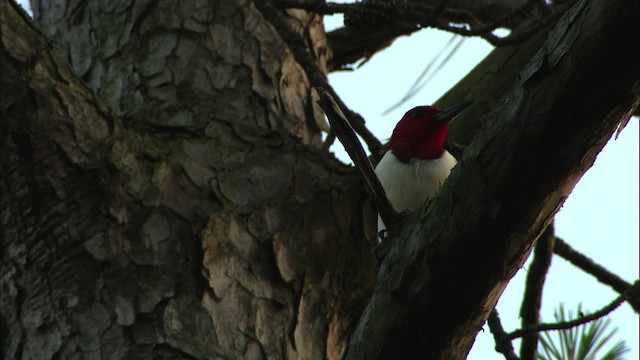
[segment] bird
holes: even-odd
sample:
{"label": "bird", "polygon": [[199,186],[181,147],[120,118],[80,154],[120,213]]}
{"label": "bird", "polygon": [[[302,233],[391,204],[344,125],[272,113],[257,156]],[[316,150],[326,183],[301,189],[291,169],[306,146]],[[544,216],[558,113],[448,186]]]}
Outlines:
{"label": "bird", "polygon": [[[449,123],[461,112],[470,105],[473,101],[466,101],[457,105],[444,109],[434,106],[418,106],[408,111],[397,124],[392,134],[385,154],[375,168],[375,172],[391,204],[397,212],[414,211],[418,209],[430,198],[436,193],[458,161],[444,147],[444,143],[448,130]],[[386,227],[382,219],[378,216],[378,231],[379,241],[383,240],[386,235]]]}

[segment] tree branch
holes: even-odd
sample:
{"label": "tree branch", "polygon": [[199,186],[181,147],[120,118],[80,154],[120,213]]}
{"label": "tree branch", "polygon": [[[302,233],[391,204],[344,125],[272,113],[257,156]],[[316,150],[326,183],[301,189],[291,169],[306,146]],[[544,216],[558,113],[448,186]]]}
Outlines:
{"label": "tree branch", "polygon": [[381,184],[375,173],[372,165],[350,124],[349,120],[345,116],[340,107],[326,89],[319,87],[317,90],[319,97],[318,103],[324,111],[337,137],[344,146],[345,149],[360,172],[375,203],[380,216],[386,224],[392,224],[397,217],[397,214],[389,201]]}
{"label": "tree branch", "polygon": [[497,310],[494,308],[491,312],[487,320],[491,333],[493,334],[496,345],[495,350],[503,354],[506,360],[519,360],[518,356],[516,355],[513,347],[511,341],[505,340],[507,335],[502,326]]}
{"label": "tree branch", "polygon": [[[283,8],[293,7],[322,14],[344,13],[346,27],[328,34],[334,53],[332,69],[342,69],[346,64],[354,62],[361,58],[367,58],[391,44],[398,36],[406,35],[425,27],[432,27],[466,36],[479,36],[495,46],[507,46],[522,42],[554,23],[565,11],[573,5],[574,1],[556,5],[552,11],[544,2],[533,0],[526,0],[504,3],[499,1],[483,2],[483,8],[476,4],[459,2],[452,6],[448,0],[434,0],[430,2],[406,2],[400,7],[397,3],[381,2],[364,2],[348,4],[339,4],[330,2],[297,0],[281,0],[276,2],[277,6]],[[503,37],[495,36],[492,32],[501,27],[514,30],[508,35]]]}
{"label": "tree branch", "polygon": [[[478,36],[482,38],[491,44],[497,47],[509,46],[521,43],[529,39],[534,35],[557,21],[570,6],[565,4],[562,8],[555,11],[543,20],[531,23],[525,27],[515,29],[508,35],[503,37],[495,36],[492,32],[501,26],[506,19],[499,19],[495,22],[489,24],[472,26],[468,29],[464,27],[456,26],[451,25],[443,21],[436,21],[432,26],[441,30],[450,32],[469,37]],[[519,11],[525,12],[528,7],[524,6]]]}
{"label": "tree branch", "polygon": [[369,59],[375,54],[391,45],[397,38],[404,35],[408,35],[421,29],[411,24],[390,24],[387,26],[382,26],[371,28],[365,28],[343,27],[327,33],[333,55],[329,66],[332,71],[349,69],[349,65],[355,63],[362,58]]}
{"label": "tree branch", "polygon": [[484,129],[466,149],[464,155],[436,196],[421,210],[409,216],[393,239],[391,247],[382,261],[374,294],[362,315],[350,339],[345,359],[423,358],[464,359],[476,335],[508,282],[528,257],[533,241],[542,233],[581,176],[591,165],[598,152],[602,149],[620,121],[628,117],[640,99],[640,68],[636,67],[640,59],[636,48],[630,49],[638,31],[638,2],[627,0],[612,3],[604,0],[581,1],[564,15],[541,50],[533,57],[503,98],[483,120]]}
{"label": "tree branch", "polygon": [[[543,288],[546,275],[551,264],[551,259],[553,255],[554,235],[554,225],[553,221],[545,230],[538,240],[534,250],[534,256],[529,270],[527,274],[526,284],[520,314],[523,329],[533,326],[539,322],[539,314],[541,306]],[[536,333],[523,336],[520,352],[520,357],[524,360],[535,360],[537,357],[538,337]]]}
{"label": "tree branch", "polygon": [[560,238],[556,237],[553,252],[571,263],[575,266],[592,275],[600,282],[609,286],[617,292],[621,294],[630,291],[628,301],[637,313],[640,313],[640,293],[633,291],[633,285],[627,282],[618,276],[574,249],[568,244]]}
{"label": "tree branch", "polygon": [[336,135],[334,130],[332,129],[330,129],[324,141],[321,149],[324,151],[328,151],[329,149],[333,144],[336,138]]}
{"label": "tree branch", "polygon": [[540,16],[549,12],[546,4],[537,0],[505,1],[485,1],[480,5],[476,2],[464,2],[458,1],[451,5],[449,0],[413,1],[406,1],[402,3],[374,1],[351,3],[347,4],[313,0],[276,0],[274,5],[280,8],[296,8],[324,15],[344,14],[350,24],[357,27],[364,27],[368,25],[375,25],[404,22],[418,24],[426,24],[442,16],[448,22],[475,24],[495,24],[495,28],[505,25],[509,27],[520,23],[528,17]]}
{"label": "tree branch", "polygon": [[629,291],[619,296],[610,303],[597,311],[580,317],[580,318],[568,321],[555,323],[540,323],[527,328],[520,329],[507,334],[503,341],[508,341],[531,334],[544,331],[559,330],[564,330],[579,326],[603,317],[607,315],[621,305],[629,295]]}

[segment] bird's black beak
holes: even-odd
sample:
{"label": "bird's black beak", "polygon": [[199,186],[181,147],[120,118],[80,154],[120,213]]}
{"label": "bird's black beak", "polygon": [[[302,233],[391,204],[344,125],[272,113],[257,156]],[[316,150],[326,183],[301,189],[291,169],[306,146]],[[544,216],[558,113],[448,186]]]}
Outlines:
{"label": "bird's black beak", "polygon": [[474,100],[469,100],[460,104],[449,107],[434,115],[435,119],[440,122],[445,122],[449,123],[461,112],[471,104]]}

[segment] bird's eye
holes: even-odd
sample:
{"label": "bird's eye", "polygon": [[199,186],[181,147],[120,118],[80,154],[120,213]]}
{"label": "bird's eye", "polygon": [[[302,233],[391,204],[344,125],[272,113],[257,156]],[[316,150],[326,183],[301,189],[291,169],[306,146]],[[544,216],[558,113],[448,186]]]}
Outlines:
{"label": "bird's eye", "polygon": [[414,118],[422,117],[424,115],[424,111],[421,109],[417,109],[415,110],[414,111],[412,115],[413,117]]}

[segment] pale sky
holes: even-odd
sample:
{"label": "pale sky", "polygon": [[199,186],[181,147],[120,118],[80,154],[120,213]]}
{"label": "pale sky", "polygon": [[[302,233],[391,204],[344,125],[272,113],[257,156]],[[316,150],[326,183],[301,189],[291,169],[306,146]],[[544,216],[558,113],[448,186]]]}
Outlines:
{"label": "pale sky", "polygon": [[[584,175],[556,217],[556,234],[576,249],[632,284],[638,277],[639,262],[638,235],[639,136],[638,118],[633,118],[617,140],[611,140],[600,154],[593,167]],[[339,72],[330,75],[330,82],[346,104],[366,118],[368,128],[382,140],[389,137],[396,123],[408,109],[420,105],[430,105],[449,89],[490,52],[492,47],[482,39],[467,38],[461,48],[422,91],[398,109],[384,116],[383,112],[401,99],[434,56],[447,44],[453,34],[429,29],[399,39],[390,47],[375,56],[362,67],[351,72]],[[563,302],[566,309],[575,312],[580,302],[584,313],[600,309],[619,295],[559,257],[554,256],[545,286],[541,313],[543,322],[553,322],[553,311]],[[516,275],[499,301],[498,308],[505,331],[512,331],[520,327],[518,318],[528,263]],[[613,324],[620,329],[608,346],[612,345],[620,339],[624,339],[631,351],[625,355],[627,359],[639,359],[638,328],[638,317],[626,302],[610,315]],[[503,359],[503,355],[494,351],[495,344],[487,326],[479,334],[469,356],[473,360]],[[332,16],[325,19],[327,30],[341,25],[341,16]],[[339,158],[347,161],[348,157],[338,144],[334,150]],[[513,346],[519,354],[519,340]]]}

